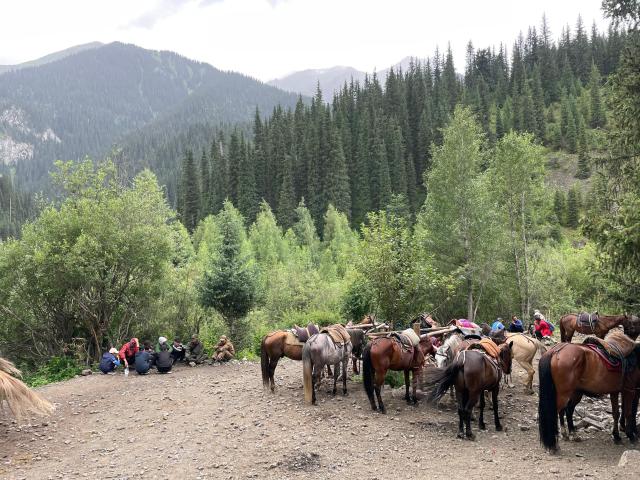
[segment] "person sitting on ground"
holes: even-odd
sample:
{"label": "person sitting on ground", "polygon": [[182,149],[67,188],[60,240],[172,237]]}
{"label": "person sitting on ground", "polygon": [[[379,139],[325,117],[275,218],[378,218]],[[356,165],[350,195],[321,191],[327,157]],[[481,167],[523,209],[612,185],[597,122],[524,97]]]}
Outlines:
{"label": "person sitting on ground", "polygon": [[115,370],[117,366],[120,366],[120,361],[118,357],[118,350],[112,347],[109,351],[104,353],[102,356],[99,367],[103,374],[115,374]]}
{"label": "person sitting on ground", "polygon": [[155,362],[158,373],[164,374],[171,373],[173,362],[173,358],[169,349],[169,347],[166,342],[160,345],[160,351],[156,354],[156,358]]}
{"label": "person sitting on ground", "polygon": [[214,361],[223,362],[233,359],[235,354],[235,350],[233,345],[229,339],[224,335],[222,335],[217,345],[216,346],[213,358]]}
{"label": "person sitting on ground", "polygon": [[508,328],[508,331],[512,333],[523,333],[524,331],[524,327],[522,321],[518,319],[516,315],[512,315],[511,322]]}
{"label": "person sitting on ground", "polygon": [[194,334],[186,348],[185,360],[189,365],[193,367],[204,362],[205,358],[204,346],[199,340],[198,336]]}
{"label": "person sitting on ground", "polygon": [[165,344],[168,348],[167,349],[170,353],[173,349],[172,347],[169,343],[168,345],[168,340],[166,337],[160,336],[157,343],[156,344],[155,349],[154,349],[157,354],[161,351],[161,346]]}
{"label": "person sitting on ground", "polygon": [[138,351],[135,356],[135,368],[136,372],[140,375],[147,375],[154,361],[154,357],[151,342],[145,340],[143,350]]}
{"label": "person sitting on ground", "polygon": [[185,361],[185,347],[181,342],[179,337],[175,337],[170,351],[174,365],[180,361]]}
{"label": "person sitting on ground", "polygon": [[139,343],[138,339],[134,337],[128,342],[124,344],[121,348],[119,352],[119,356],[120,360],[125,364],[125,368],[129,368],[129,364],[135,364],[135,356],[139,349]]}
{"label": "person sitting on ground", "polygon": [[503,333],[505,327],[504,326],[500,317],[498,317],[495,322],[491,325],[491,329],[489,333],[489,336],[494,337],[492,336],[497,336]]}
{"label": "person sitting on ground", "polygon": [[541,314],[538,316],[534,316],[534,332],[537,339],[540,340],[547,339],[552,337],[552,329],[550,325],[544,318]]}

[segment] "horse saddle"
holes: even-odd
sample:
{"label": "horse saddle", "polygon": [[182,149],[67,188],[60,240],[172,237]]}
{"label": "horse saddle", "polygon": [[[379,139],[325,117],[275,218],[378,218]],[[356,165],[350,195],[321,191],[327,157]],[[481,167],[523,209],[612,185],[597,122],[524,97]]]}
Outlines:
{"label": "horse saddle", "polygon": [[582,312],[578,314],[577,319],[577,325],[582,328],[590,328],[593,332],[598,321],[598,311],[592,313]]}
{"label": "horse saddle", "polygon": [[284,332],[286,333],[285,342],[286,345],[303,347],[304,343],[299,340],[293,332],[289,330],[289,331]]}
{"label": "horse saddle", "polygon": [[482,330],[479,328],[474,328],[458,327],[458,331],[463,335],[465,339],[469,338],[474,339],[478,339],[482,338]]}
{"label": "horse saddle", "polygon": [[412,340],[407,336],[402,333],[396,332],[391,332],[385,337],[390,338],[395,340],[400,344],[403,351],[408,352],[412,352],[414,347]]}
{"label": "horse saddle", "polygon": [[327,327],[322,328],[319,333],[325,333],[329,335],[336,344],[343,345],[350,342],[350,336],[347,330],[344,326],[339,324],[335,324]]}
{"label": "horse saddle", "polygon": [[315,334],[319,333],[318,327],[311,323],[305,328],[296,325],[290,330],[296,337],[300,342],[305,343],[309,338]]}
{"label": "horse saddle", "polygon": [[619,360],[622,360],[632,354],[635,348],[635,342],[621,332],[615,330],[608,333],[604,340],[597,337],[591,336],[587,337],[582,343],[586,345],[595,345],[606,352],[609,356]]}
{"label": "horse saddle", "polygon": [[499,358],[499,348],[493,340],[487,338],[483,338],[478,342],[471,345],[468,349],[478,349],[482,350],[491,357],[496,360]]}

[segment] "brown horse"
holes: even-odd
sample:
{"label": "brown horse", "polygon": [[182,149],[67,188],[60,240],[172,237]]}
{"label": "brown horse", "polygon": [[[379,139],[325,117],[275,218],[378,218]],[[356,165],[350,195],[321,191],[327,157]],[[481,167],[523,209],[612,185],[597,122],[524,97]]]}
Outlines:
{"label": "brown horse", "polygon": [[429,397],[431,402],[437,403],[452,385],[455,386],[458,409],[459,421],[458,438],[474,439],[470,424],[473,409],[479,399],[480,403],[479,427],[482,431],[486,428],[484,421],[484,410],[485,404],[484,391],[491,391],[496,431],[502,430],[498,414],[498,397],[502,374],[511,374],[511,349],[512,343],[508,342],[498,347],[498,362],[479,348],[469,349],[460,351],[451,365],[444,369],[439,368],[431,369],[426,372],[425,379],[427,385],[434,387]]}
{"label": "brown horse", "polygon": [[[417,387],[417,379],[423,367],[426,354],[435,355],[435,349],[428,335],[422,335],[418,346],[408,350],[404,349],[399,340],[394,337],[379,337],[368,343],[363,352],[363,381],[365,390],[374,411],[379,408],[381,413],[386,413],[385,407],[381,397],[381,390],[387,370],[404,371],[405,385],[406,390],[405,399],[408,403],[417,403],[416,393]],[[413,397],[409,395],[409,373],[412,372]],[[379,407],[375,407],[374,390],[378,403]]]}
{"label": "brown horse", "polygon": [[292,341],[292,333],[285,330],[271,332],[263,338],[261,344],[261,365],[263,384],[265,388],[270,388],[273,393],[275,390],[274,373],[280,358],[285,357],[298,361],[302,360],[302,355],[303,343]]}
{"label": "brown horse", "polygon": [[[538,414],[539,418],[539,433],[541,444],[552,452],[557,451],[558,429],[558,419],[559,417],[564,438],[574,438],[576,430],[573,421],[573,411],[583,395],[592,395],[615,394],[615,403],[612,395],[612,411],[614,419],[613,435],[615,440],[619,440],[618,421],[620,413],[616,394],[622,391],[626,429],[626,433],[630,440],[635,441],[635,418],[630,418],[636,394],[635,389],[640,380],[640,369],[637,362],[640,358],[640,348],[636,346],[636,366],[624,376],[618,371],[609,370],[598,353],[588,346],[583,344],[560,343],[542,355],[538,365],[540,389]],[[565,413],[567,418],[568,434],[564,424]]]}
{"label": "brown horse", "polygon": [[611,329],[618,326],[629,319],[628,315],[600,316],[593,326],[587,327],[578,326],[578,314],[566,314],[560,318],[559,324],[561,336],[561,342],[571,342],[573,336],[576,331],[588,335],[592,334],[600,338],[604,338]]}
{"label": "brown horse", "polygon": [[637,339],[640,334],[640,318],[635,315],[631,315],[627,320],[623,321],[623,325],[624,333],[634,341]]}

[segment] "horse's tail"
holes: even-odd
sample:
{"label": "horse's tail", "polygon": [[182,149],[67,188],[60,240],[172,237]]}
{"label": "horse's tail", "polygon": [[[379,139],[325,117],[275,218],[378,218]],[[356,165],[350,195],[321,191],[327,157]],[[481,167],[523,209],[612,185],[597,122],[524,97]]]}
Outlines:
{"label": "horse's tail", "polygon": [[263,384],[265,388],[269,388],[269,365],[270,361],[266,346],[266,341],[267,337],[265,335],[261,342],[261,367]]}
{"label": "horse's tail", "polygon": [[309,345],[309,343],[305,343],[302,353],[303,371],[303,383],[304,399],[307,404],[311,404],[313,397],[313,365]]}
{"label": "horse's tail", "polygon": [[426,370],[424,377],[424,383],[428,386],[434,387],[428,396],[428,401],[436,403],[442,398],[454,383],[458,373],[463,370],[464,362],[457,357],[452,363],[452,364],[445,368],[435,368]]}
{"label": "horse's tail", "polygon": [[551,363],[552,355],[543,355],[539,362],[539,401],[538,412],[539,434],[541,443],[547,448],[553,451],[557,450],[557,442],[558,430],[557,419],[556,388],[552,377],[551,368]]}
{"label": "horse's tail", "polygon": [[20,373],[11,363],[0,358],[0,404],[6,401],[13,415],[18,419],[24,418],[27,414],[48,415],[53,411],[53,406],[46,400],[30,389],[20,380],[12,376]]}
{"label": "horse's tail", "polygon": [[547,351],[547,347],[539,340],[537,338],[533,338],[530,340],[534,341],[535,344],[538,352],[542,355],[543,354]]}
{"label": "horse's tail", "polygon": [[362,374],[365,391],[370,401],[373,405],[374,399],[374,376],[375,372],[373,368],[371,357],[371,342],[365,346],[363,353],[363,372]]}

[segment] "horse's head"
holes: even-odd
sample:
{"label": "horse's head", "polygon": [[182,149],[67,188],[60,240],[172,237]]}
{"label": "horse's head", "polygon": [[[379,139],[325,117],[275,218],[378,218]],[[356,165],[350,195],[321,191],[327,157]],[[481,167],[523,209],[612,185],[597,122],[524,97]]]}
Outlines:
{"label": "horse's head", "polygon": [[502,344],[499,348],[499,356],[503,372],[506,374],[511,374],[512,360],[512,351],[513,341],[509,341]]}
{"label": "horse's head", "polygon": [[504,329],[501,329],[497,331],[490,331],[489,336],[497,345],[499,345],[503,344],[506,340],[505,332]]}
{"label": "horse's head", "polygon": [[430,355],[435,356],[436,352],[436,349],[431,340],[431,338],[426,335],[422,335],[420,338],[419,346],[424,356]]}

